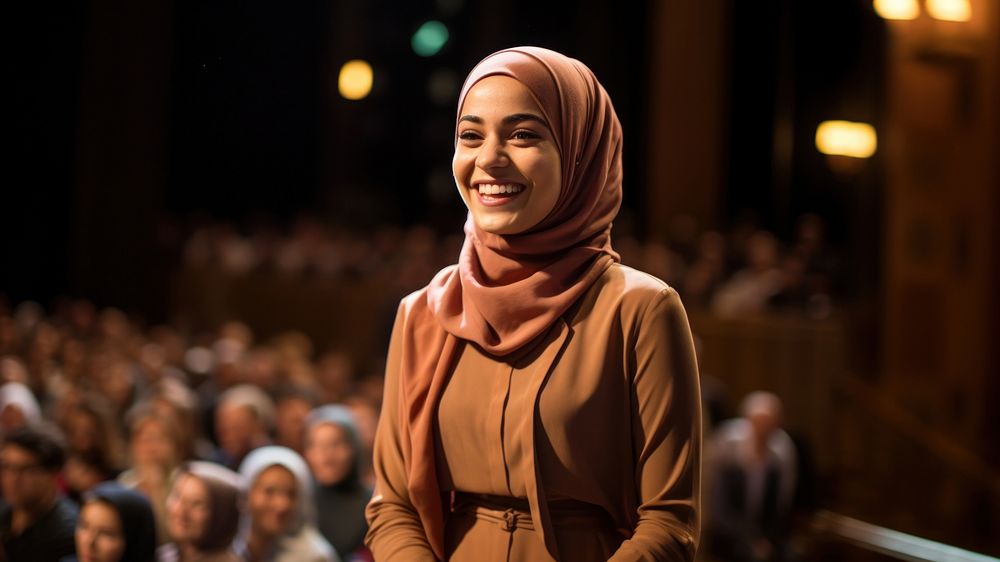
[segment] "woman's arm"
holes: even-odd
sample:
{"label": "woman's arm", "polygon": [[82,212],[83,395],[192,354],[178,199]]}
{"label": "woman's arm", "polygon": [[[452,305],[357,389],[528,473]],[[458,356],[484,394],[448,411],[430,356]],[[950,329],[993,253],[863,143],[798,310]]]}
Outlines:
{"label": "woman's arm", "polygon": [[366,517],[370,527],[364,540],[378,562],[406,561],[432,562],[436,559],[429,545],[421,522],[409,498],[407,487],[407,477],[399,431],[400,425],[399,419],[400,355],[405,312],[402,304],[397,314],[387,358],[383,402],[374,445],[374,468],[376,483],[372,499],[366,509]]}
{"label": "woman's arm", "polygon": [[633,385],[632,437],[637,458],[635,480],[639,496],[638,519],[633,536],[624,542],[611,559],[616,562],[637,561],[689,561],[694,559],[700,528],[701,408],[697,365],[687,317],[677,293],[671,289],[664,289],[655,298],[639,322],[635,341],[636,361]]}

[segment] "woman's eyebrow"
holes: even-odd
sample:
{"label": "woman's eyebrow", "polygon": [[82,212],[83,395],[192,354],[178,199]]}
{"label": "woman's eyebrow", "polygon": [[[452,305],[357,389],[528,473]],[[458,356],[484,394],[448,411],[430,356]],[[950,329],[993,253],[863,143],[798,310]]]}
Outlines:
{"label": "woman's eyebrow", "polygon": [[[506,116],[502,119],[502,123],[506,125],[523,121],[535,121],[547,128],[549,127],[547,122],[541,117],[537,115],[529,113],[517,113]],[[483,124],[484,120],[480,117],[475,115],[464,115],[458,120],[461,122],[466,121],[478,124]]]}

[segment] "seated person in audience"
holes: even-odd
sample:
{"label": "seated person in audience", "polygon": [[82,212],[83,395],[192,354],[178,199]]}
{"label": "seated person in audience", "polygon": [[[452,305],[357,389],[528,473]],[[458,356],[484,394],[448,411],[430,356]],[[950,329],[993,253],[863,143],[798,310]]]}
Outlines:
{"label": "seated person in audience", "polygon": [[279,390],[275,403],[276,407],[275,444],[284,446],[302,454],[303,450],[303,440],[306,424],[306,419],[310,412],[315,406],[315,391],[301,387],[288,385]]}
{"label": "seated person in audience", "polygon": [[161,547],[157,552],[157,562],[239,562],[238,558],[231,547],[239,527],[242,492],[239,475],[229,469],[213,463],[195,461],[183,465],[174,481],[174,485],[167,502],[167,525],[171,542]]}
{"label": "seated person in audience", "polygon": [[8,382],[0,387],[0,436],[25,426],[36,423],[41,420],[40,408],[36,399],[28,386],[19,382]]}
{"label": "seated person in audience", "polygon": [[166,498],[171,488],[175,472],[180,463],[181,440],[179,435],[180,431],[175,419],[161,414],[147,404],[143,403],[136,406],[128,415],[129,435],[129,445],[132,467],[121,474],[117,479],[123,486],[137,490],[148,498],[156,515],[158,543],[162,543],[166,541],[165,510]]}
{"label": "seated person in audience", "polygon": [[115,482],[104,482],[85,494],[75,532],[76,556],[65,558],[63,562],[75,562],[80,559],[89,562],[153,562],[156,545],[155,540],[155,523],[152,508],[149,502],[142,494],[126,488]]}
{"label": "seated person in audience", "polygon": [[354,415],[348,407],[336,405],[327,405],[312,411],[306,421],[305,446],[305,458],[309,464],[316,487],[315,496],[319,530],[343,559],[349,559],[354,552],[363,546],[363,540],[368,528],[364,513],[365,508],[372,495],[372,490],[361,482],[361,448]]}
{"label": "seated person in audience", "polygon": [[248,453],[257,448],[270,443],[270,434],[274,418],[274,404],[270,397],[257,387],[246,384],[242,384],[223,392],[215,412],[215,425],[216,439],[219,446],[211,460],[232,469],[238,467]]}
{"label": "seated person in audience", "polygon": [[276,446],[269,446],[255,449],[244,460],[239,471],[248,490],[245,518],[240,535],[233,544],[237,554],[247,562],[339,562],[339,557],[331,546],[315,528],[315,515],[312,501],[313,487],[308,467],[302,457],[290,449]]}
{"label": "seated person in audience", "polygon": [[782,404],[778,397],[768,392],[758,391],[746,396],[741,407],[742,416],[719,425],[708,448],[706,494],[708,519],[706,529],[706,543],[712,555],[723,561],[744,562],[785,561],[792,559],[786,542],[792,503],[797,478],[795,446],[787,433],[781,429]]}
{"label": "seated person in audience", "polygon": [[58,487],[58,476],[64,461],[65,449],[62,437],[55,428],[47,425],[37,425],[18,429],[4,435],[0,453],[0,482],[5,503],[0,509],[0,539],[3,543],[0,558],[10,561],[58,562],[64,556],[72,555],[74,551],[73,535],[77,517],[77,509],[71,501],[60,495]]}

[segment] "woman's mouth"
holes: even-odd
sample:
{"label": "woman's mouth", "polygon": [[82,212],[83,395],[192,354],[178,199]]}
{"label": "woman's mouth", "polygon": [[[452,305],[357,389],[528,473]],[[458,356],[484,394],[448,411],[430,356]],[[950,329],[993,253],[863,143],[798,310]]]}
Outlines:
{"label": "woman's mouth", "polygon": [[521,194],[525,189],[525,185],[514,183],[504,183],[492,184],[482,183],[477,185],[477,192],[479,200],[484,206],[497,206],[506,204]]}

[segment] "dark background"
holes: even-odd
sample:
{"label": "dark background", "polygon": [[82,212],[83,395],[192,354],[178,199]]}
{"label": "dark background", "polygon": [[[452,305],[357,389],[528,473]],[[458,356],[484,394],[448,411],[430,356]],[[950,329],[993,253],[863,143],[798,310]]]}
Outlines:
{"label": "dark background", "polygon": [[[427,222],[444,231],[457,231],[465,213],[449,182],[454,97],[464,75],[482,57],[504,46],[534,44],[562,51],[589,64],[613,97],[625,130],[625,208],[619,227],[641,234],[659,217],[643,211],[648,154],[646,108],[661,101],[649,96],[651,22],[649,2],[360,2],[303,1],[281,6],[261,1],[159,1],[139,7],[94,0],[57,10],[19,4],[11,20],[14,101],[8,116],[11,145],[0,235],[1,288],[13,302],[69,294],[124,307],[157,320],[164,317],[165,275],[177,261],[169,248],[188,226],[206,217],[280,226],[302,213],[361,230],[381,224]],[[753,3],[731,1],[728,28],[727,163],[719,220],[723,228],[747,220],[787,238],[801,212],[819,212],[828,222],[833,244],[849,253],[862,240],[878,237],[877,202],[862,186],[878,177],[877,156],[866,174],[846,181],[831,173],[812,144],[815,124],[833,114],[879,124],[883,22],[862,2],[773,0]],[[365,58],[377,69],[374,91],[362,101],[345,101],[335,92],[339,66],[350,58]],[[441,53],[427,59],[416,55],[409,46],[413,32],[428,18],[446,23],[451,36]],[[877,286],[878,254],[868,252],[849,290],[863,293]],[[448,102],[433,101],[427,83],[436,72],[450,78],[455,93]]]}

